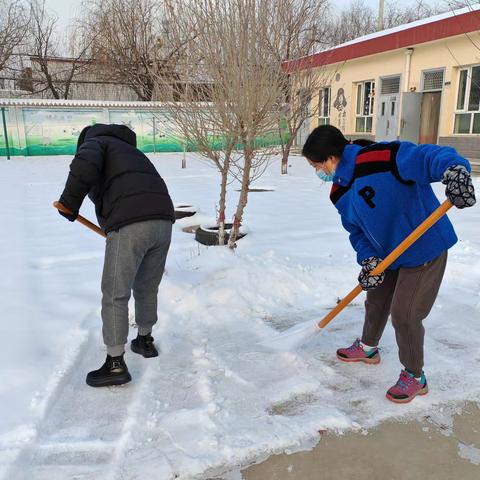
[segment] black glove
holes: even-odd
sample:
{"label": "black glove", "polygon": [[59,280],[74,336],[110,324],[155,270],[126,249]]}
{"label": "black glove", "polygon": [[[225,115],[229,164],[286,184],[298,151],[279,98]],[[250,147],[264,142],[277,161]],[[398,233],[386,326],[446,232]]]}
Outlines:
{"label": "black glove", "polygon": [[445,193],[447,197],[452,203],[455,206],[460,209],[473,206],[476,202],[471,176],[465,167],[461,165],[456,165],[448,168],[444,173],[442,177],[442,183],[446,185],[446,189]]}
{"label": "black glove", "polygon": [[[78,212],[76,213],[65,213],[58,209],[59,210],[57,210],[59,214],[67,219],[72,222],[76,220],[78,216]],[[65,208],[67,208],[66,206]]]}
{"label": "black glove", "polygon": [[358,280],[363,290],[367,290],[375,288],[379,286],[383,282],[385,275],[384,271],[378,275],[370,276],[369,274],[381,263],[382,259],[372,256],[365,259],[361,262],[362,268],[359,275]]}

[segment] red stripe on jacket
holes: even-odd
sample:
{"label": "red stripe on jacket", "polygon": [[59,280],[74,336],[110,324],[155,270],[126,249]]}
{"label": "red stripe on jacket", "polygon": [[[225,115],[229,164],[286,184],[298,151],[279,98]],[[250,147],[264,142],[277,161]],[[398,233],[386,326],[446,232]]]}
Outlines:
{"label": "red stripe on jacket", "polygon": [[361,154],[357,156],[355,164],[361,164],[371,162],[386,162],[390,161],[391,157],[391,150],[378,150],[376,151],[372,151]]}

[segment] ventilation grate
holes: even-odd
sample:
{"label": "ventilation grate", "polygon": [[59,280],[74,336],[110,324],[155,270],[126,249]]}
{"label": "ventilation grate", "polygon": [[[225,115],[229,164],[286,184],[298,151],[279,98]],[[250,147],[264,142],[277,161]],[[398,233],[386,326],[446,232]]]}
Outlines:
{"label": "ventilation grate", "polygon": [[396,94],[400,92],[400,77],[389,77],[391,78],[386,78],[382,79],[381,84],[381,94],[383,95]]}
{"label": "ventilation grate", "polygon": [[444,73],[442,69],[437,71],[424,72],[423,77],[424,82],[423,83],[423,91],[435,91],[442,90],[443,86],[443,77]]}

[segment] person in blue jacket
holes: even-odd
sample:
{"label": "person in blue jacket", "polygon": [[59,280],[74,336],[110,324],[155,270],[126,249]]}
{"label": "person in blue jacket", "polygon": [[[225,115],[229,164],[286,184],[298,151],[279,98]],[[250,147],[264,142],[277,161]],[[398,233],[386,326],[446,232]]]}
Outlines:
{"label": "person in blue jacket", "polygon": [[350,346],[337,351],[338,359],[347,362],[362,362],[377,365],[380,361],[378,345],[390,314],[399,350],[399,359],[404,368],[396,384],[387,391],[387,399],[399,403],[409,402],[417,395],[425,395],[429,390],[423,368],[424,327],[422,323],[429,313],[436,299],[444,275],[448,249],[456,243],[457,237],[449,219],[445,215],[410,247],[381,275],[371,276],[370,272],[404,239],[440,205],[430,184],[439,181],[446,185],[446,195],[458,209],[475,205],[474,189],[470,175],[470,163],[452,148],[433,145],[418,145],[408,142],[371,142],[367,140],[348,141],[339,129],[329,125],[323,125],[314,129],[307,139],[302,152],[321,180],[333,183],[330,196],[340,215],[343,226],[349,233],[351,243],[357,254],[357,261],[362,267],[358,280],[367,294],[365,305],[366,310],[362,336]]}

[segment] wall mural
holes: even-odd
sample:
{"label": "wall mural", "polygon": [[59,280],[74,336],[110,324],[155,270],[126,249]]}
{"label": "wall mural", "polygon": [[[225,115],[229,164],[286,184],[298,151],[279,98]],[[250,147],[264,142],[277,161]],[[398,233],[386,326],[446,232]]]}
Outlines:
{"label": "wall mural", "polygon": [[336,98],[333,105],[338,112],[337,117],[337,126],[342,132],[346,132],[346,111],[347,103],[345,95],[343,88],[339,88],[337,92]]}
{"label": "wall mural", "polygon": [[74,111],[65,109],[23,109],[23,115],[27,155],[57,155],[74,154],[76,150],[77,139],[82,129],[86,126],[101,123],[103,111],[99,110],[78,110]]}
{"label": "wall mural", "polygon": [[180,134],[175,128],[175,126],[166,113],[149,111],[113,110],[110,113],[110,123],[122,124],[127,126],[136,132],[137,138],[137,146],[144,152],[174,152],[183,151],[184,145]]}
{"label": "wall mural", "polygon": [[[195,145],[187,145],[167,113],[160,110],[106,109],[25,107],[14,109],[4,108],[5,114],[10,155],[32,156],[73,155],[76,150],[77,141],[81,131],[86,126],[98,123],[112,123],[123,124],[134,130],[137,136],[137,147],[145,153],[156,152],[166,152],[195,151]],[[278,128],[270,134],[256,141],[262,145],[278,145],[280,141]],[[6,156],[7,152],[2,120],[0,115],[0,156]],[[212,136],[212,143],[220,150],[224,144],[223,139]],[[283,132],[284,138],[287,133]]]}
{"label": "wall mural", "polygon": [[16,155],[25,155],[25,150],[21,147],[17,130],[15,127],[15,123],[8,108],[3,108],[3,116],[1,111],[0,114],[0,156],[7,156],[7,144],[5,136],[4,130],[3,118],[5,118],[5,126],[7,131],[8,141],[8,152],[11,156]]}

